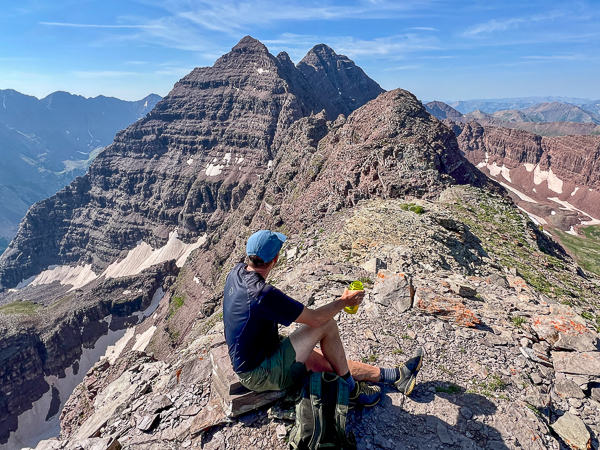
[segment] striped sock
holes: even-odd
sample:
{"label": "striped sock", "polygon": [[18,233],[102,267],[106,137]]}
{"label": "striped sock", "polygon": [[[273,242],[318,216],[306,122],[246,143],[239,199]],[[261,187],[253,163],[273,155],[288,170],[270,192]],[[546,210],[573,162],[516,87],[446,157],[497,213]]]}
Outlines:
{"label": "striped sock", "polygon": [[379,381],[385,383],[393,383],[400,379],[400,372],[399,368],[395,367],[397,368],[380,368],[380,377]]}
{"label": "striped sock", "polygon": [[356,385],[355,381],[351,375],[349,371],[344,375],[341,377],[347,382],[349,387],[349,391],[352,393],[354,390]]}

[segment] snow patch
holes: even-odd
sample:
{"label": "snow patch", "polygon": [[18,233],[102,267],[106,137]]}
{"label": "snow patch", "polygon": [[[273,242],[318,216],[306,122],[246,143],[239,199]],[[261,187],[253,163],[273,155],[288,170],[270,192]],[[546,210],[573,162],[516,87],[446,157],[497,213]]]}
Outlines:
{"label": "snow patch", "polygon": [[259,74],[268,73],[270,73],[270,70],[265,69],[261,68],[258,68],[256,69]]}
{"label": "snow patch", "polygon": [[191,158],[187,160],[187,164],[190,165],[192,164],[194,160]]}
{"label": "snow patch", "polygon": [[224,157],[223,158],[224,161],[226,161],[226,164],[229,165],[231,161],[231,156],[232,154],[230,153],[226,153]]}
{"label": "snow patch", "polygon": [[571,225],[570,230],[566,231],[566,233],[576,236],[577,236],[577,232],[575,231],[573,225],[572,227]]}
{"label": "snow patch", "polygon": [[267,168],[270,169],[271,169],[273,165],[273,161],[271,160],[269,160],[268,163]]}
{"label": "snow patch", "polygon": [[579,187],[575,187],[574,191],[571,193],[571,196],[574,196],[580,188]]}
{"label": "snow patch", "polygon": [[573,205],[566,201],[561,200],[557,197],[552,197],[547,199],[560,204],[567,210],[579,212],[580,213],[591,218],[591,220],[587,221],[582,221],[581,224],[584,225],[600,225],[600,220],[593,218],[590,214],[583,211],[573,206]]}
{"label": "snow patch", "polygon": [[556,211],[551,211],[551,215],[556,215]]}
{"label": "snow patch", "polygon": [[236,164],[240,164],[244,159],[243,155],[242,157],[236,158],[235,162]]}
{"label": "snow patch", "polygon": [[562,193],[563,185],[563,181],[560,179],[553,173],[551,168],[547,171],[540,170],[539,164],[535,167],[534,174],[534,184],[539,185],[544,181],[547,181],[548,187],[551,190],[557,193]]}
{"label": "snow patch", "polygon": [[175,259],[178,267],[182,267],[190,253],[204,243],[207,238],[206,234],[198,238],[197,243],[186,244],[179,240],[177,230],[170,233],[168,242],[162,247],[156,250],[146,243],[142,242],[136,247],[128,252],[127,256],[120,262],[115,262],[106,268],[103,274],[106,278],[117,278],[137,274],[143,270],[156,264]]}
{"label": "snow patch", "polygon": [[528,173],[534,171],[535,167],[535,165],[534,164],[526,163],[525,162],[524,166]]}
{"label": "snow patch", "polygon": [[198,277],[194,276],[193,281],[197,284],[201,283],[200,282],[200,279]]}
{"label": "snow patch", "polygon": [[539,203],[533,199],[525,194],[510,186],[502,182],[499,182],[502,186],[516,194],[521,200],[526,201],[532,203]]}
{"label": "snow patch", "polygon": [[150,328],[140,335],[136,336],[136,342],[133,347],[131,351],[144,351],[149,343],[154,333],[157,328],[156,326],[151,326]]}
{"label": "snow patch", "polygon": [[[50,268],[40,273],[30,284],[32,286],[49,284],[55,281],[59,281],[61,285],[73,285],[69,291],[80,288],[97,278],[97,275],[91,270],[91,264],[83,266],[77,266],[73,267],[67,265]],[[17,287],[21,286],[22,282]]]}
{"label": "snow patch", "polygon": [[224,165],[217,165],[209,164],[209,166],[207,167],[205,172],[207,176],[216,176],[222,174],[222,169],[226,166]]}
{"label": "snow patch", "polygon": [[33,282],[36,279],[37,275],[34,275],[30,277],[21,281],[15,288],[15,290],[18,290],[23,288],[27,286]]}
{"label": "snow patch", "polygon": [[547,221],[544,219],[527,211],[521,207],[519,206],[517,206],[520,210],[527,214],[533,222],[537,225],[543,225],[547,224]]}

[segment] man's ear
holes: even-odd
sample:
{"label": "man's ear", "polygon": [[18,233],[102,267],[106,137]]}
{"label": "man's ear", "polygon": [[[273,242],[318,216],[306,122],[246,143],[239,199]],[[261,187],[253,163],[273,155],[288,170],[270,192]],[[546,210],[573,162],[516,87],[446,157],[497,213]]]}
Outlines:
{"label": "man's ear", "polygon": [[274,268],[276,266],[278,261],[279,255],[278,253],[273,260],[274,264],[273,265]]}

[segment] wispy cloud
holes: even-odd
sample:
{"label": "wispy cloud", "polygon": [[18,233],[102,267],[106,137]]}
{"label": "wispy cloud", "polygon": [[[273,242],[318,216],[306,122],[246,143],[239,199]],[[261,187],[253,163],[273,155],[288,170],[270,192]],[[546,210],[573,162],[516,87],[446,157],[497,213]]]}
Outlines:
{"label": "wispy cloud", "polygon": [[126,61],[122,64],[131,65],[144,65],[149,63],[146,61],[137,61],[133,60],[135,61]]}
{"label": "wispy cloud", "polygon": [[160,28],[160,25],[154,24],[141,24],[121,25],[99,24],[89,24],[73,23],[51,22],[37,22],[42,25],[63,27],[84,28],[94,28],[117,29],[145,29]]}
{"label": "wispy cloud", "polygon": [[438,29],[430,27],[410,27],[409,30],[414,30],[431,31],[439,31]]}
{"label": "wispy cloud", "polygon": [[583,60],[588,59],[583,55],[533,55],[531,56],[521,56],[522,59],[531,60],[547,61],[562,60]]}
{"label": "wispy cloud", "polygon": [[385,68],[384,71],[391,71],[410,70],[419,69],[422,67],[418,65],[404,65],[406,66],[393,67],[389,68]]}
{"label": "wispy cloud", "polygon": [[524,17],[517,17],[500,20],[493,19],[487,22],[476,25],[468,29],[462,33],[462,37],[478,37],[479,35],[491,33],[498,31],[505,31],[516,28],[523,24],[529,24],[554,19],[562,16],[562,13],[552,13],[554,14],[543,15],[539,15]]}
{"label": "wispy cloud", "polygon": [[368,19],[410,17],[419,11],[423,11],[428,7],[439,2],[439,0],[406,0],[401,2],[389,0],[377,1],[359,1],[352,5],[331,5],[318,1],[276,0],[261,0],[252,2],[232,1],[199,0],[193,3],[188,0],[146,0],[147,3],[164,8],[171,13],[173,18],[178,20],[186,20],[207,30],[216,31],[232,34],[239,34],[240,30],[254,29],[258,26],[289,20],[298,21],[337,21],[345,19]]}
{"label": "wispy cloud", "polygon": [[279,36],[275,39],[261,41],[275,52],[285,50],[293,56],[302,56],[313,46],[320,43],[325,43],[334,49],[339,54],[343,54],[353,58],[358,58],[368,56],[374,58],[380,58],[396,60],[402,59],[404,54],[422,51],[440,50],[438,39],[431,37],[424,37],[415,33],[400,34],[368,40],[355,38],[351,36],[330,36],[300,35],[287,33]]}
{"label": "wispy cloud", "polygon": [[72,71],[73,75],[80,78],[118,78],[122,77],[139,76],[144,74],[139,72],[115,71],[101,70],[95,71]]}

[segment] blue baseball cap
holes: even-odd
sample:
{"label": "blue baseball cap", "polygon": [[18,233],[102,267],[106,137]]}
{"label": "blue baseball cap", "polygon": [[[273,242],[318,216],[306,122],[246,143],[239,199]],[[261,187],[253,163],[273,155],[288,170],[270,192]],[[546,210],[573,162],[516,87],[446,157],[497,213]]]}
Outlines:
{"label": "blue baseball cap", "polygon": [[284,234],[267,230],[260,230],[250,236],[247,243],[246,252],[248,256],[257,256],[267,263],[271,261],[276,257],[287,238]]}

